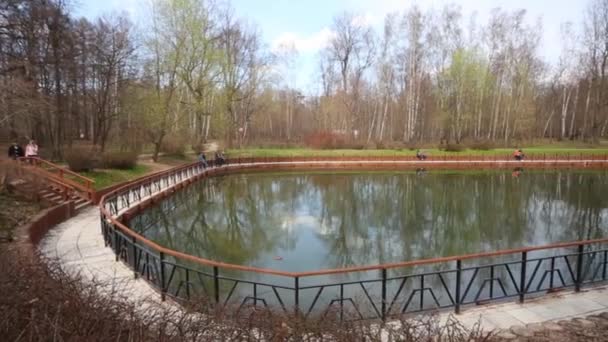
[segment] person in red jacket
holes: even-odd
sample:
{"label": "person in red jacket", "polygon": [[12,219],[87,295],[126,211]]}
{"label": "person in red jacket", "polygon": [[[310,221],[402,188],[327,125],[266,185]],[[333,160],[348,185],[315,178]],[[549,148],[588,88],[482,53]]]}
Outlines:
{"label": "person in red jacket", "polygon": [[513,154],[514,158],[518,161],[520,161],[524,159],[524,155],[521,149],[516,149]]}

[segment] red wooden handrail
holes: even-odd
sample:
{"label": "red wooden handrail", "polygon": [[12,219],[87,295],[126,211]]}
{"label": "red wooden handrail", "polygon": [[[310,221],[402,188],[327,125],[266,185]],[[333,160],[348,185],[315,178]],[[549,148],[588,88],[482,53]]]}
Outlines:
{"label": "red wooden handrail", "polygon": [[77,192],[76,188],[58,177],[55,177],[51,174],[41,169],[27,169],[27,168],[23,170],[36,176],[40,176],[44,177],[47,181],[51,183],[60,189],[60,193],[65,201],[74,193]]}
{"label": "red wooden handrail", "polygon": [[[192,167],[199,163],[191,163],[157,173],[126,185],[103,196],[100,201],[100,210],[102,218],[108,221],[124,233],[137,240],[142,244],[160,253],[199,264],[203,266],[215,266],[235,270],[288,277],[305,277],[340,274],[417,266],[430,264],[494,257],[518,253],[562,248],[601,243],[608,243],[608,238],[565,242],[544,245],[477,253],[409,261],[362,266],[358,266],[303,272],[290,272],[225,263],[190,255],[167,248],[147,239],[119,221],[120,217],[114,218],[110,212],[105,208],[105,200],[112,196],[116,196],[123,193],[131,188],[156,178]],[[258,162],[260,167],[266,163],[276,162],[279,158],[269,161],[268,158],[248,158],[248,162],[253,163]],[[213,169],[213,175],[222,174],[235,168],[217,168]],[[285,158],[292,161],[297,158]]]}
{"label": "red wooden handrail", "polygon": [[[19,160],[25,163],[29,163],[37,167],[39,172],[43,172],[42,176],[59,184],[63,184],[64,186],[68,186],[75,190],[78,190],[87,194],[90,200],[93,198],[95,181],[70,170],[48,161],[37,157],[20,157]],[[72,176],[76,179],[67,178],[66,175]],[[49,168],[44,168],[43,166],[47,166]]]}

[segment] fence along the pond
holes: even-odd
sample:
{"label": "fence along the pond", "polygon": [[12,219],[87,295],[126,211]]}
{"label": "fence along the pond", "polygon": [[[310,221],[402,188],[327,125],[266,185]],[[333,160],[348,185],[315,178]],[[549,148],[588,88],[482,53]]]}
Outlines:
{"label": "fence along the pond", "polygon": [[[145,177],[104,196],[100,203],[102,231],[106,245],[113,247],[117,260],[123,260],[133,269],[135,277],[142,276],[159,290],[163,299],[167,296],[188,299],[195,295],[204,295],[223,305],[227,304],[275,306],[284,310],[298,310],[304,314],[325,313],[329,310],[343,317],[347,312],[358,318],[376,318],[385,319],[396,314],[453,307],[457,313],[463,305],[514,297],[523,302],[526,295],[572,287],[577,291],[585,284],[605,281],[607,277],[608,250],[603,247],[608,242],[608,238],[529,247],[489,252],[365,266],[357,266],[306,272],[289,272],[224,263],[193,256],[163,247],[139,234],[120,222],[124,210],[138,205],[143,201],[164,196],[182,186],[199,178],[236,171],[243,168],[262,167],[271,161],[248,158],[224,167],[204,169],[200,163],[193,163]],[[254,280],[258,274],[273,278],[267,281]],[[492,258],[504,258],[498,262],[480,264]]]}

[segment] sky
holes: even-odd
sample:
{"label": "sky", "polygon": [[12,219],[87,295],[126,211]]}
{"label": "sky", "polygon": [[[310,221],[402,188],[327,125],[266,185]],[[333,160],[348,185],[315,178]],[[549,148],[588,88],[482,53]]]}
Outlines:
{"label": "sky", "polygon": [[[306,91],[315,91],[313,85],[317,77],[317,60],[318,52],[331,36],[331,27],[333,16],[344,11],[354,12],[369,24],[376,28],[377,32],[381,32],[384,16],[389,13],[403,10],[415,4],[424,9],[441,9],[444,5],[453,3],[461,6],[465,19],[462,23],[466,24],[471,13],[476,13],[478,25],[487,22],[491,9],[499,7],[505,10],[526,9],[528,22],[532,24],[541,17],[543,26],[543,37],[539,52],[545,59],[553,63],[557,62],[561,50],[560,25],[569,21],[579,28],[588,0],[429,0],[419,1],[397,0],[230,0],[237,15],[256,25],[261,32],[265,43],[270,49],[275,49],[282,43],[293,43],[299,52],[292,81],[298,87]],[[121,12],[127,12],[135,23],[142,20],[138,16],[147,0],[74,0],[73,11],[75,15],[94,19],[98,16]]]}

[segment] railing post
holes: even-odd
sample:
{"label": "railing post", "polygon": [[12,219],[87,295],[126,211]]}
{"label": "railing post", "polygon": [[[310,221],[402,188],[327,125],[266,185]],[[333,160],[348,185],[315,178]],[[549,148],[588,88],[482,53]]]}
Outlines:
{"label": "railing post", "polygon": [[343,321],[344,305],[343,306],[344,300],[344,284],[340,284],[340,322],[342,322]]}
{"label": "railing post", "polygon": [[456,282],[455,303],[455,313],[458,314],[460,313],[461,296],[460,291],[461,293],[461,285],[462,265],[462,261],[457,259],[456,264]]}
{"label": "railing post", "polygon": [[295,310],[296,316],[299,312],[299,278],[300,277],[296,276],[294,278],[294,287],[295,291],[294,295],[295,305]]}
{"label": "railing post", "polygon": [[134,278],[137,279],[138,277],[138,264],[137,266],[138,261],[136,247],[136,237],[134,236],[132,236],[132,242],[133,262]]}
{"label": "railing post", "polygon": [[386,319],[386,300],[387,290],[386,286],[387,278],[387,270],[384,268],[381,269],[382,275],[382,292],[381,294],[382,298],[381,309],[382,321],[384,322]]}
{"label": "railing post", "polygon": [[115,226],[113,230],[114,232],[114,244],[115,260],[117,263],[119,260],[119,254],[120,252],[118,244],[119,244],[119,236],[117,232],[116,228]]}
{"label": "railing post", "polygon": [[213,268],[214,284],[214,288],[215,300],[218,305],[220,301],[219,284],[219,271],[217,266],[214,266]]}
{"label": "railing post", "polygon": [[585,245],[582,244],[578,245],[577,263],[576,270],[576,275],[575,292],[580,292],[580,288],[582,283],[582,263],[584,255],[583,256],[584,249],[583,251],[584,246]]}
{"label": "railing post", "polygon": [[161,292],[161,301],[165,301],[166,297],[166,291],[167,291],[165,283],[165,276],[164,257],[164,253],[160,252],[159,256],[160,268],[160,272]]}
{"label": "railing post", "polygon": [[257,283],[254,282],[253,285],[253,291],[254,307],[257,307]]}
{"label": "railing post", "polygon": [[522,255],[521,261],[522,263],[521,268],[520,281],[519,298],[519,302],[523,304],[524,303],[526,287],[526,276],[527,256],[527,252],[523,250]]}

